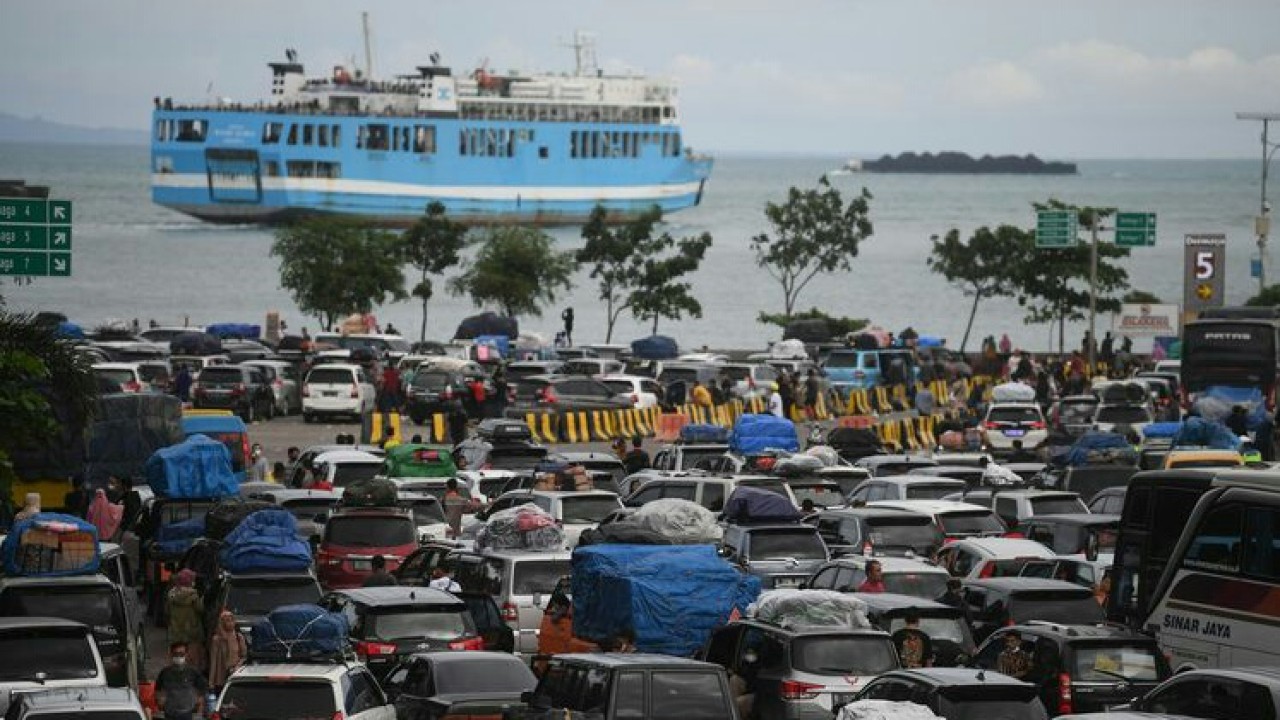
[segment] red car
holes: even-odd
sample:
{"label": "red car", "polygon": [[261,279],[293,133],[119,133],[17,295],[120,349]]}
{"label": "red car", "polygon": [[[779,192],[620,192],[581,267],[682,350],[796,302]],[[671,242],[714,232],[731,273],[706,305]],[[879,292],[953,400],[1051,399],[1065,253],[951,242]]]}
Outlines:
{"label": "red car", "polygon": [[316,564],[318,578],[324,587],[331,590],[361,587],[372,572],[372,558],[379,555],[385,558],[387,572],[397,570],[402,560],[418,548],[417,528],[411,513],[398,508],[352,508],[340,511],[328,518],[317,553]]}

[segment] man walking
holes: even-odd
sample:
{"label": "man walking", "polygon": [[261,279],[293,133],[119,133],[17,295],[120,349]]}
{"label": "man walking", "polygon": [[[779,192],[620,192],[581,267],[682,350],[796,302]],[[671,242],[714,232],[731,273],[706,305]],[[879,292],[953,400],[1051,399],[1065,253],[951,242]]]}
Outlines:
{"label": "man walking", "polygon": [[199,671],[187,664],[187,647],[185,643],[178,642],[170,646],[170,664],[159,673],[156,682],[156,698],[157,704],[167,720],[189,720],[203,715],[205,696],[208,688],[206,679]]}

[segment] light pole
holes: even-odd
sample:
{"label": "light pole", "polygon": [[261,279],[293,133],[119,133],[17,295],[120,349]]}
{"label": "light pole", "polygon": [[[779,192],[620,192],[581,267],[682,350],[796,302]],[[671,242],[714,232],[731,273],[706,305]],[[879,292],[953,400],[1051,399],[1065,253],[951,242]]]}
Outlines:
{"label": "light pole", "polygon": [[1266,289],[1267,254],[1266,249],[1270,226],[1270,208],[1267,198],[1267,184],[1271,157],[1280,145],[1270,143],[1268,137],[1269,123],[1274,120],[1280,120],[1280,113],[1246,112],[1236,112],[1237,120],[1262,121],[1262,132],[1261,137],[1262,151],[1261,185],[1259,213],[1255,220],[1255,229],[1259,254],[1259,293]]}

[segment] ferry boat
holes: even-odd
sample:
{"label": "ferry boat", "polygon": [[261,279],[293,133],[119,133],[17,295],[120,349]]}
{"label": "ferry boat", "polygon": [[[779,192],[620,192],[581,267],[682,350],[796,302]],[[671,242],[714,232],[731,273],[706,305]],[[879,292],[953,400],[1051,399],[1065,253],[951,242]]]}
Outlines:
{"label": "ferry boat", "polygon": [[657,204],[666,214],[699,204],[713,161],[693,153],[682,139],[675,84],[638,75],[606,75],[597,65],[590,35],[575,34],[576,70],[571,74],[498,74],[484,66],[458,77],[434,55],[414,72],[383,81],[373,80],[366,25],[365,70],[336,65],[329,76],[308,78],[295,50],[286,50],[284,62],[271,62],[270,99],[246,105],[223,99],[201,104],[175,104],[172,99],[156,99],[152,125],[151,178],[153,202],[208,222],[278,224],[312,214],[353,216],[384,226],[408,226],[421,216],[430,201],[441,201],[453,219],[472,224],[570,224],[584,222],[596,204],[604,205],[612,222],[624,222]]}

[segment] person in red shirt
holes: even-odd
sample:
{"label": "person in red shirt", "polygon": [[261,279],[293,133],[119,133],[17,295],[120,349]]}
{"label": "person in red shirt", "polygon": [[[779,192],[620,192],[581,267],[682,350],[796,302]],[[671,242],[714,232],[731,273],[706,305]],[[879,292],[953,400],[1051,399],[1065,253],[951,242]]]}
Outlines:
{"label": "person in red shirt", "polygon": [[865,568],[866,572],[866,578],[863,583],[858,586],[857,591],[871,593],[884,593],[886,590],[883,580],[883,575],[880,561],[872,560],[867,563]]}

